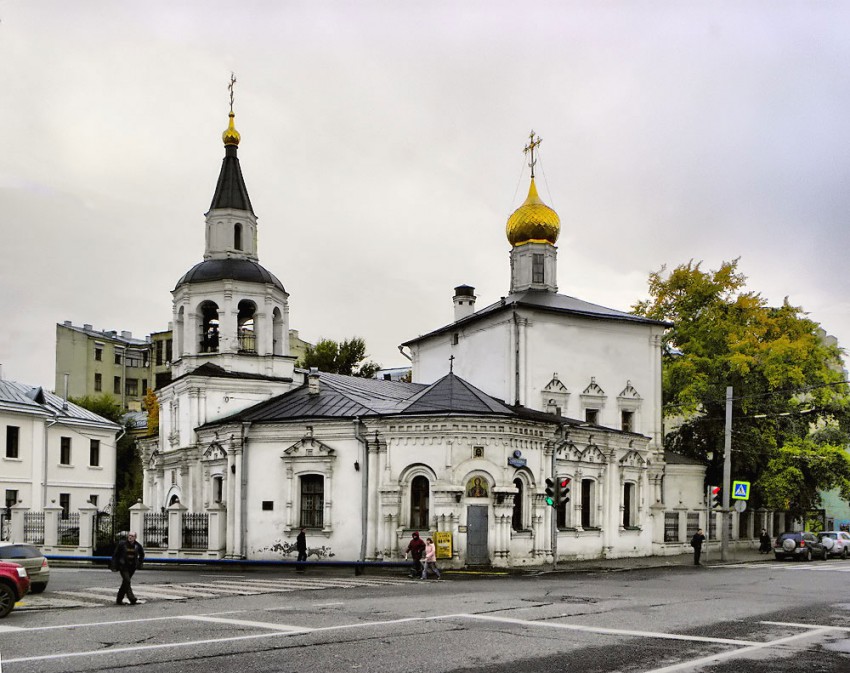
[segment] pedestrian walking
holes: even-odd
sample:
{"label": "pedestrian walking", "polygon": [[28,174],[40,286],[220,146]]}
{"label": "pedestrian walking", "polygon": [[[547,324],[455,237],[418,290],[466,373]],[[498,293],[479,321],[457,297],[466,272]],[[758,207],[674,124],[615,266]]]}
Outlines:
{"label": "pedestrian walking", "polygon": [[694,535],[691,540],[691,545],[694,550],[694,565],[700,565],[700,557],[702,550],[703,543],[705,542],[705,536],[702,528],[700,528]]}
{"label": "pedestrian walking", "polygon": [[131,580],[136,570],[142,567],[144,559],[144,550],[141,544],[136,541],[136,532],[130,532],[125,540],[119,542],[112,557],[110,568],[120,573],[122,581],[117,594],[116,604],[122,605],[125,595],[132,606],[138,602],[131,586]]}
{"label": "pedestrian walking", "polygon": [[436,548],[432,538],[428,537],[426,541],[425,546],[424,564],[422,570],[421,579],[426,580],[428,572],[433,572],[438,580],[441,578],[439,570],[436,563]]}
{"label": "pedestrian walking", "polygon": [[767,533],[766,529],[762,529],[759,540],[760,540],[760,545],[759,549],[760,553],[769,553],[772,551],[771,544],[771,538]]}
{"label": "pedestrian walking", "polygon": [[407,559],[409,554],[413,560],[413,567],[410,576],[414,578],[419,578],[423,572],[423,568],[421,560],[425,551],[425,544],[420,537],[418,532],[413,532],[411,540],[405,552],[405,559]]}
{"label": "pedestrian walking", "polygon": [[298,564],[296,567],[296,572],[304,572],[305,568],[304,563],[307,559],[307,549],[305,528],[302,526],[296,540],[297,560]]}

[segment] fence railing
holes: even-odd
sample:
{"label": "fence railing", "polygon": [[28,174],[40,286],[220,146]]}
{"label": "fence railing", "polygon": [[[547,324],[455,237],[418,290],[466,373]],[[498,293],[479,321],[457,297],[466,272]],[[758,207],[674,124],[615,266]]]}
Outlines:
{"label": "fence railing", "polygon": [[42,510],[38,512],[26,512],[24,518],[24,542],[32,544],[40,545],[44,544],[45,532],[45,514]]}
{"label": "fence railing", "polygon": [[78,512],[70,512],[66,518],[60,518],[58,522],[58,543],[62,545],[69,545],[78,546],[80,543],[80,517]]}
{"label": "fence railing", "polygon": [[168,514],[165,512],[145,512],[143,520],[143,539],[146,546],[158,548],[164,548],[168,546]]}
{"label": "fence railing", "polygon": [[182,516],[183,547],[189,549],[206,549],[208,544],[209,516],[205,513],[191,513],[185,512]]}

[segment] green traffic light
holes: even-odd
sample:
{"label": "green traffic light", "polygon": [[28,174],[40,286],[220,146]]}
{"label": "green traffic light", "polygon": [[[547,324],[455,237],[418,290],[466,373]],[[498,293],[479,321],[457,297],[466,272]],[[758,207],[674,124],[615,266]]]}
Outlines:
{"label": "green traffic light", "polygon": [[546,504],[549,506],[554,506],[554,498],[550,497],[546,497],[545,500]]}

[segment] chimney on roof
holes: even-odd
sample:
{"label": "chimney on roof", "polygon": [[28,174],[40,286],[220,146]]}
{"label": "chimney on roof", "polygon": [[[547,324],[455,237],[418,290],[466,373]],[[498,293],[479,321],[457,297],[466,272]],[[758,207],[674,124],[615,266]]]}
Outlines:
{"label": "chimney on roof", "polygon": [[474,307],[476,299],[474,292],[474,287],[466,285],[461,285],[454,288],[455,293],[453,298],[454,308],[454,316],[455,322],[473,314],[475,311]]}
{"label": "chimney on roof", "polygon": [[128,340],[132,338],[132,332],[130,331],[122,331],[120,336],[124,339],[128,339]]}
{"label": "chimney on roof", "polygon": [[308,376],[308,394],[312,396],[313,395],[318,395],[320,391],[320,375],[317,367],[311,367]]}
{"label": "chimney on roof", "polygon": [[84,330],[88,331],[92,331],[92,325],[90,324],[84,324],[83,327]]}
{"label": "chimney on roof", "polygon": [[67,327],[71,327],[72,325],[72,321],[68,320],[63,321],[63,325]]}

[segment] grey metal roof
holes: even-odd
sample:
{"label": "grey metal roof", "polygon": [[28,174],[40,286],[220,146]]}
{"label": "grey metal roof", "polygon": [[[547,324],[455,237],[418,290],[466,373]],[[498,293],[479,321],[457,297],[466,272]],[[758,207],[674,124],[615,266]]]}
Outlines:
{"label": "grey metal roof", "polygon": [[247,211],[253,214],[252,207],[244,181],[237,153],[237,147],[229,144],[225,149],[225,154],[213,198],[209,210],[230,208]]}
{"label": "grey metal roof", "polygon": [[484,393],[456,375],[450,373],[411,398],[402,413],[407,414],[440,413],[448,411],[456,413],[516,415],[512,409]]}
{"label": "grey metal roof", "polygon": [[116,431],[120,429],[119,425],[90,411],[70,402],[65,403],[62,398],[40,387],[36,387],[22,383],[4,380],[0,380],[0,403],[5,409],[25,413],[51,416],[62,420],[91,423],[103,426],[112,426]]}
{"label": "grey metal roof", "polygon": [[257,262],[248,259],[227,258],[223,259],[209,259],[195,265],[176,283],[175,290],[184,284],[205,282],[230,279],[254,283],[265,283],[270,284],[285,292],[285,288],[279,279]]}
{"label": "grey metal roof", "polygon": [[65,323],[56,323],[59,327],[81,333],[96,339],[103,339],[129,346],[136,346],[141,347],[150,346],[150,342],[145,338],[142,339],[122,336],[121,332],[113,330],[104,330],[86,329],[86,327],[76,326],[65,321]]}
{"label": "grey metal roof", "polygon": [[523,292],[511,294],[467,317],[405,342],[401,345],[409,345],[439,334],[467,326],[493,314],[515,308],[528,308],[550,312],[561,313],[585,317],[591,319],[611,320],[666,327],[671,327],[671,323],[650,319],[598,305],[565,295],[543,290],[528,290]]}

